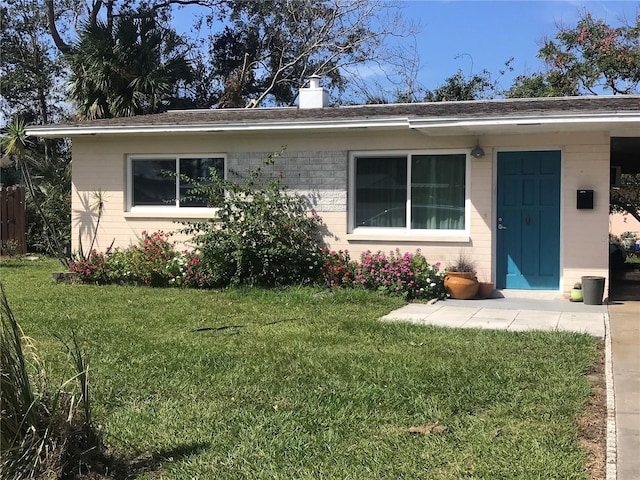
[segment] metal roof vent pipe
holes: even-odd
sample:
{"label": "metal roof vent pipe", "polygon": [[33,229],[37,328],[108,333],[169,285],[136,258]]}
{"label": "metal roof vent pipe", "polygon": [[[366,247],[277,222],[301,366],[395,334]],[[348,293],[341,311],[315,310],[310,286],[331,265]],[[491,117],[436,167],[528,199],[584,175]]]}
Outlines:
{"label": "metal roof vent pipe", "polygon": [[324,108],[329,106],[329,94],[327,90],[320,86],[320,78],[318,75],[314,75],[308,78],[308,86],[299,89],[299,108],[301,109]]}

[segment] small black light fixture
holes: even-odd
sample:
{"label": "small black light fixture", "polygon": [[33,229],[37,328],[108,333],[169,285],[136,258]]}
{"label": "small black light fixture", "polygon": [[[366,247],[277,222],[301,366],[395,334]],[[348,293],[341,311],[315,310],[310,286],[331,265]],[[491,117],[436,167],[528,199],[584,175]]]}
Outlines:
{"label": "small black light fixture", "polygon": [[475,147],[471,150],[471,154],[474,158],[478,159],[484,157],[485,153],[483,149],[480,146],[478,141]]}

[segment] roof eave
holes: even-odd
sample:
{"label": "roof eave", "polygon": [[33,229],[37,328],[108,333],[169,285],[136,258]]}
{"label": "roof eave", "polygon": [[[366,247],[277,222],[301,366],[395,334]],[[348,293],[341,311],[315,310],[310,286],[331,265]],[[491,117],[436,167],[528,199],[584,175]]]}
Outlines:
{"label": "roof eave", "polygon": [[59,138],[83,135],[153,134],[196,133],[241,132],[272,131],[333,130],[369,128],[386,129],[409,128],[409,118],[397,118],[368,119],[358,120],[326,120],[283,122],[242,122],[178,125],[174,124],[166,125],[139,125],[91,126],[38,126],[28,127],[26,131],[27,135],[34,136]]}
{"label": "roof eave", "polygon": [[432,128],[458,126],[466,127],[469,126],[535,125],[542,124],[565,124],[600,123],[640,122],[640,112],[623,112],[611,114],[595,114],[561,115],[524,116],[489,117],[479,118],[425,118],[411,119],[410,124],[412,128]]}
{"label": "roof eave", "polygon": [[474,128],[484,130],[505,127],[528,127],[543,126],[560,128],[564,126],[573,130],[591,130],[596,126],[627,126],[631,124],[640,124],[640,112],[616,112],[597,114],[570,114],[515,116],[456,117],[431,117],[427,118],[417,117],[403,117],[327,120],[315,120],[276,122],[240,122],[222,123],[137,125],[37,126],[27,127],[26,135],[57,138],[85,135],[161,134],[200,133],[282,131],[316,131],[358,129],[411,129],[432,133],[444,132],[448,134],[457,129],[463,134]]}

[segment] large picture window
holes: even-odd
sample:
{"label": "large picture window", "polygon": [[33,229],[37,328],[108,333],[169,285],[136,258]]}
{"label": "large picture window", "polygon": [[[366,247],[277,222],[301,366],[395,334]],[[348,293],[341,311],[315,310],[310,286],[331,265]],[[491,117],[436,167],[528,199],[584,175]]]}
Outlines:
{"label": "large picture window", "polygon": [[212,167],[220,177],[224,177],[224,157],[218,156],[204,157],[177,156],[173,157],[139,157],[132,157],[129,161],[129,203],[130,209],[149,207],[180,208],[191,207],[207,207],[205,203],[198,199],[189,198],[189,190],[194,186],[184,177],[192,179],[208,178]]}
{"label": "large picture window", "polygon": [[463,153],[437,154],[416,153],[386,155],[357,154],[353,156],[352,185],[353,202],[352,230],[382,229],[449,232],[458,232],[466,230],[466,187],[467,155]]}

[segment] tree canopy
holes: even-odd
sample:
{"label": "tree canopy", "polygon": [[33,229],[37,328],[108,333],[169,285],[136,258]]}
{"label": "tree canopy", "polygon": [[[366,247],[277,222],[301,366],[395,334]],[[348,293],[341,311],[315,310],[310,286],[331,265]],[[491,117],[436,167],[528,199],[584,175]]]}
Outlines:
{"label": "tree canopy", "polygon": [[[406,61],[412,54],[406,56],[387,45],[388,38],[411,33],[394,6],[381,0],[266,0],[258,2],[251,0],[153,0],[126,2],[111,0],[71,1],[60,3],[44,0],[51,39],[71,68],[71,98],[76,102],[81,115],[92,118],[148,113],[172,106],[191,108],[255,107],[265,105],[292,105],[299,90],[308,76],[320,75],[327,79],[327,86],[339,93],[347,83],[345,79],[357,74],[355,68],[372,63],[390,66],[386,69],[393,73],[395,60]],[[199,14],[194,18],[192,35],[179,37],[171,25],[173,13],[186,6],[199,6]]]}
{"label": "tree canopy", "polygon": [[611,27],[603,19],[595,19],[587,12],[578,22],[576,26],[571,28],[560,28],[554,40],[546,40],[539,53],[539,57],[544,60],[550,70],[550,75],[555,75],[566,84],[566,88],[588,94],[597,94],[602,91],[614,94],[628,94],[637,92],[640,81],[640,13],[635,20],[635,24]]}
{"label": "tree canopy", "polygon": [[554,37],[545,39],[537,57],[545,62],[547,70],[529,75],[519,75],[504,96],[513,97],[564,96],[610,94],[631,94],[639,92],[640,78],[640,12],[633,22],[613,27],[601,19],[596,19],[586,11],[574,27],[558,27],[558,31]]}
{"label": "tree canopy", "polygon": [[47,34],[46,25],[46,17],[41,8],[37,8],[37,2],[32,0],[19,0],[5,3],[0,6],[0,106],[7,122],[13,115],[18,115],[27,123],[48,123],[58,120],[64,111],[63,103],[65,99],[59,80],[65,74],[64,65]]}
{"label": "tree canopy", "polygon": [[70,98],[75,101],[80,114],[86,118],[108,118],[160,112],[168,107],[172,101],[180,99],[180,85],[191,80],[192,72],[184,54],[184,46],[173,30],[160,27],[153,17],[143,17],[124,16],[117,19],[112,27],[101,21],[87,24],[79,31],[79,39],[67,57],[72,71],[70,78]]}
{"label": "tree canopy", "polygon": [[[601,19],[596,19],[586,12],[579,20],[574,28],[560,28],[553,39],[546,39],[537,56],[545,61],[548,70],[543,73],[517,77],[513,86],[505,93],[509,97],[565,96],[609,94],[619,95],[640,93],[640,13],[636,14],[635,22],[613,27]],[[610,200],[610,212],[627,213],[640,221],[640,173],[626,173],[621,176],[621,186],[611,189]]]}
{"label": "tree canopy", "polygon": [[625,174],[621,175],[621,185],[611,188],[610,211],[614,213],[629,214],[640,223],[640,172],[633,174]]}

